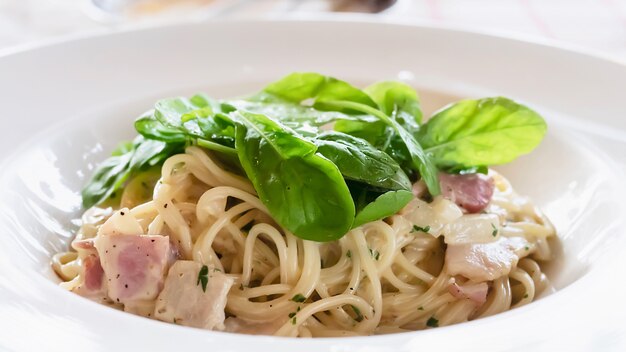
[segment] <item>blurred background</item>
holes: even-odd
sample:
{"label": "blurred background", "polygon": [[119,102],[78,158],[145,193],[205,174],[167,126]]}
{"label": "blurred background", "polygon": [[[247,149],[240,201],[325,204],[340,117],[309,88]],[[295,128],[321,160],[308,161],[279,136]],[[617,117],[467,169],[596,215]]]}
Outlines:
{"label": "blurred background", "polygon": [[626,62],[626,0],[0,0],[0,49],[12,50],[18,46],[35,44],[63,36],[94,32],[104,32],[135,25],[155,25],[180,21],[199,21],[216,19],[254,18],[265,19],[304,18],[323,15],[347,20],[360,16],[367,16],[380,21],[393,22],[425,23],[520,37],[551,41],[592,50],[615,59]]}

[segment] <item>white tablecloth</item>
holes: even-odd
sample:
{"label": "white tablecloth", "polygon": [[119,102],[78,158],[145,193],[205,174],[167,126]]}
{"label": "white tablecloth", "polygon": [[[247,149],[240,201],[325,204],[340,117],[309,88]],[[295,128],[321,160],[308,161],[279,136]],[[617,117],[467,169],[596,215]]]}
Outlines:
{"label": "white tablecloth", "polygon": [[[592,49],[626,62],[626,0],[398,0],[394,6],[376,16],[382,19],[422,22],[426,21],[439,24],[497,33],[554,40]],[[115,23],[94,15],[94,11],[89,11],[91,0],[0,0],[0,49],[28,43],[34,43],[65,35],[96,30],[112,30],[123,24]],[[330,0],[203,0],[211,5],[202,14],[209,20],[214,17],[225,17],[234,18],[299,16],[328,11],[332,8]],[[177,20],[183,20],[190,12],[177,12]],[[141,20],[157,21],[149,16]],[[192,15],[197,18],[200,11],[194,11]],[[127,23],[138,20],[130,19]]]}

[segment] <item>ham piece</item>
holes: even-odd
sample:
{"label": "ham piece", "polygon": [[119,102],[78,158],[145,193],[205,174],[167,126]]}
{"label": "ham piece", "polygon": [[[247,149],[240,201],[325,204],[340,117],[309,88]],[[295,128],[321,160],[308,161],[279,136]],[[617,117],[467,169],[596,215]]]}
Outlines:
{"label": "ham piece", "polygon": [[156,297],[162,287],[163,279],[170,255],[170,243],[168,237],[156,235],[108,235],[97,239],[96,246],[101,260],[101,264],[108,279],[108,295],[112,300],[126,304],[135,300],[148,300]]}
{"label": "ham piece", "polygon": [[206,284],[204,288],[200,278],[203,265],[197,262],[192,261],[178,260],[173,264],[168,273],[163,290],[157,298],[154,315],[157,319],[182,325],[213,330],[213,329],[222,330],[224,326],[225,314],[224,310],[227,302],[227,295],[234,282],[234,279],[212,268],[206,272]]}
{"label": "ham piece", "polygon": [[106,276],[108,285],[108,296],[114,301],[127,304],[140,300],[148,300],[155,299],[163,286],[163,280],[171,254],[169,237],[157,235],[142,235],[142,228],[136,220],[127,209],[123,209],[113,214],[100,228],[94,241],[103,271]]}
{"label": "ham piece", "polygon": [[453,281],[448,288],[449,292],[455,297],[461,299],[466,299],[470,300],[479,306],[485,303],[486,301],[488,290],[488,286],[486,282],[476,283],[474,284],[468,283],[461,285]]}
{"label": "ham piece", "polygon": [[94,239],[88,239],[76,240],[72,242],[72,247],[78,251],[82,259],[82,282],[72,290],[85,297],[99,300],[106,297],[106,286],[104,281],[105,277],[98,254],[94,246]]}
{"label": "ham piece", "polygon": [[494,193],[494,183],[491,177],[479,173],[458,175],[453,174],[439,173],[439,179],[442,193],[445,198],[449,199],[470,213],[477,213],[485,209],[489,203]]}
{"label": "ham piece", "polygon": [[502,237],[496,241],[491,243],[463,244],[448,245],[445,256],[445,263],[447,270],[450,275],[461,275],[475,282],[491,281],[508,274],[513,266],[517,264],[518,260],[529,253],[528,249],[530,245],[527,240],[521,237]]}
{"label": "ham piece", "polygon": [[97,254],[91,254],[83,259],[84,271],[84,288],[89,292],[100,292],[102,288],[104,276],[104,272]]}

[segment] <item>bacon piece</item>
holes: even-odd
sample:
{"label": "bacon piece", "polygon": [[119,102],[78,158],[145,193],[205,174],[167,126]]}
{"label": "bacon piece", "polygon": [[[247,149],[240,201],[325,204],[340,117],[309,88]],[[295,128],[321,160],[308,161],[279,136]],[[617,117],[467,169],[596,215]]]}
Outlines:
{"label": "bacon piece", "polygon": [[442,193],[444,197],[450,199],[470,213],[477,213],[485,209],[489,203],[494,193],[494,180],[490,177],[479,173],[473,174],[456,175],[443,173],[439,173],[439,179]]}
{"label": "bacon piece", "polygon": [[462,244],[448,245],[445,256],[445,265],[450,275],[461,275],[475,282],[491,281],[508,274],[513,266],[517,264],[518,260],[529,253],[527,249],[530,245],[525,238],[518,237],[502,237],[498,240],[490,243],[476,244]]}
{"label": "bacon piece", "polygon": [[165,273],[172,254],[169,237],[157,235],[143,235],[143,229],[137,220],[128,209],[124,208],[113,213],[99,228],[94,242],[104,272],[107,278],[108,285],[108,295],[112,300],[126,304],[141,300],[153,300],[161,290]]}
{"label": "bacon piece", "polygon": [[473,284],[468,284],[460,285],[456,282],[452,282],[448,288],[448,291],[455,297],[461,299],[468,299],[474,302],[478,306],[483,305],[486,301],[488,290],[488,286],[486,282],[484,282]]}
{"label": "bacon piece", "polygon": [[169,238],[164,236],[154,235],[99,235],[95,245],[101,260],[101,264],[108,279],[108,294],[111,299],[117,302],[127,303],[136,300],[154,299],[162,287],[163,279],[171,253]]}
{"label": "bacon piece", "polygon": [[208,269],[206,276],[206,289],[203,288],[199,275],[203,265],[197,262],[180,260],[174,263],[168,273],[163,290],[157,298],[154,315],[158,319],[163,321],[172,322],[183,325],[207,329],[223,329],[225,316],[224,310],[227,302],[227,295],[235,279],[213,269]]}
{"label": "bacon piece", "polygon": [[97,254],[91,254],[83,259],[84,271],[84,288],[90,292],[96,293],[101,291],[103,283],[104,276],[104,272]]}
{"label": "bacon piece", "polygon": [[106,298],[106,284],[105,277],[96,248],[94,246],[94,240],[90,237],[89,239],[75,240],[72,243],[72,247],[77,250],[82,262],[81,282],[77,286],[72,289],[72,291],[84,297],[97,300],[101,300]]}

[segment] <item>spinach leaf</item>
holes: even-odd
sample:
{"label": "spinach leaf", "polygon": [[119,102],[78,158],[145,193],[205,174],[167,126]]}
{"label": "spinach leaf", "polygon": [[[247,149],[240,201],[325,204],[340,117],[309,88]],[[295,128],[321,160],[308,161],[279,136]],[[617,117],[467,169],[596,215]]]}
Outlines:
{"label": "spinach leaf", "polygon": [[184,144],[177,143],[169,144],[159,141],[146,139],[139,135],[132,143],[124,143],[114,151],[112,156],[99,165],[91,179],[83,189],[81,193],[84,207],[87,208],[100,203],[110,197],[113,193],[122,188],[125,182],[139,172],[161,163],[170,156],[176,154],[181,153],[184,149]]}
{"label": "spinach leaf", "polygon": [[357,138],[363,139],[380,150],[386,150],[390,142],[393,135],[393,130],[385,123],[378,119],[373,122],[342,120],[337,121],[334,125],[334,130],[340,132],[351,135]]}
{"label": "spinach leaf", "polygon": [[360,226],[368,222],[379,220],[397,213],[399,211],[414,198],[412,192],[404,190],[390,191],[384,193],[374,192],[360,184],[351,182],[349,186],[356,206],[356,216],[352,228]]}
{"label": "spinach leaf", "polygon": [[[413,169],[418,170],[420,175],[424,180],[431,195],[435,196],[440,193],[440,188],[437,176],[437,169],[435,165],[412,134],[404,128],[395,120],[379,111],[358,103],[334,101],[326,104],[342,106],[354,109],[361,109],[364,113],[369,113],[378,117],[390,127],[399,139],[398,139],[394,149],[397,150],[397,154],[407,158],[410,165]],[[406,161],[403,159],[395,159],[399,162]],[[388,153],[395,158],[396,153]],[[390,145],[394,145],[392,137]]]}
{"label": "spinach leaf", "polygon": [[411,87],[401,82],[389,81],[384,81],[368,86],[364,90],[377,104],[380,110],[395,120],[405,128],[411,132],[417,131],[422,120],[422,112],[419,98],[416,91]]}
{"label": "spinach leaf", "polygon": [[373,123],[368,123],[360,121],[352,121],[340,120],[335,123],[334,127],[335,131],[342,132],[367,141],[379,150],[383,151],[394,159],[401,167],[408,176],[413,176],[415,172],[415,168],[409,152],[403,140],[396,134],[392,128],[380,120]]}
{"label": "spinach leaf", "polygon": [[309,106],[304,106],[292,101],[288,101],[273,95],[262,92],[246,100],[242,100],[228,101],[228,104],[238,109],[265,115],[274,119],[278,120],[283,124],[290,126],[297,127],[301,125],[306,125],[318,127],[340,120],[366,121],[370,122],[378,120],[370,116],[358,116],[343,113],[338,111],[322,111]]}
{"label": "spinach leaf", "polygon": [[230,114],[236,124],[236,149],[242,166],[255,188],[261,200],[266,206],[276,221],[301,238],[317,241],[331,241],[342,237],[351,227],[355,213],[354,205],[348,188],[338,168],[331,161],[316,153],[317,147],[288,128],[266,116],[245,111],[239,111]]}
{"label": "spinach leaf", "polygon": [[317,109],[339,111],[346,113],[356,113],[370,115],[376,117],[392,129],[398,136],[403,143],[404,153],[410,157],[411,166],[419,172],[432,195],[438,195],[440,191],[436,168],[412,134],[408,131],[397,121],[379,109],[378,105],[373,101],[371,97],[361,90],[345,82],[329,77],[314,73],[295,73],[267,86],[264,91],[277,97],[303,105],[312,106]]}
{"label": "spinach leaf", "polygon": [[[422,115],[419,97],[413,88],[401,82],[385,81],[368,86],[364,89],[378,105],[379,109],[413,135],[418,131],[422,119]],[[384,151],[400,164],[407,174],[412,174],[414,169],[412,157],[407,148],[403,139],[395,133],[391,127],[380,120],[376,123],[366,123],[358,121],[338,121],[335,125],[335,130],[350,134],[366,140],[379,149]]]}
{"label": "spinach leaf", "polygon": [[162,141],[148,140],[140,137],[135,139],[134,148],[132,152],[132,156],[129,162],[129,168],[133,171],[143,170],[161,163],[170,156],[184,151],[184,144],[180,143],[176,144],[171,144],[160,142]]}
{"label": "spinach leaf", "polygon": [[129,173],[128,166],[132,153],[127,153],[120,155],[111,157],[107,159],[98,166],[95,172],[85,187],[81,191],[83,206],[87,208],[102,202],[111,196],[113,192],[120,188],[128,177]]}
{"label": "spinach leaf", "polygon": [[[363,111],[346,108],[326,105],[325,101],[343,100],[361,104],[377,109],[377,104],[363,91],[345,82],[335,78],[315,73],[293,73],[280,80],[270,84],[264,88],[264,92],[287,101],[295,102],[302,105],[308,106],[312,106],[320,110],[333,111],[337,111],[345,113],[359,113]],[[314,101],[306,101],[312,99]]]}
{"label": "spinach leaf", "polygon": [[124,141],[119,143],[117,147],[112,151],[111,156],[120,156],[127,153],[133,149],[133,141]]}
{"label": "spinach leaf", "polygon": [[135,127],[139,134],[146,138],[171,143],[179,143],[196,144],[205,148],[235,157],[237,153],[234,149],[234,124],[221,113],[221,105],[207,97],[203,95],[196,95],[189,99],[179,97],[179,98],[164,99],[157,102],[153,111],[135,120]]}
{"label": "spinach leaf", "polygon": [[295,73],[269,85],[261,92],[247,99],[216,101],[204,95],[182,98],[165,99],[156,103],[155,108],[135,121],[135,127],[140,135],[134,141],[121,144],[97,170],[82,192],[84,205],[88,207],[109,199],[131,179],[174,154],[182,152],[187,145],[197,145],[213,151],[218,158],[235,171],[245,172],[274,219],[287,229],[303,239],[319,241],[337,240],[352,228],[395,214],[413,198],[409,176],[418,171],[433,196],[440,192],[436,169],[457,173],[486,172],[486,166],[508,162],[536,147],[546,132],[545,121],[533,111],[506,98],[466,100],[444,108],[423,125],[419,96],[410,86],[397,82],[380,82],[361,90],[343,81],[314,73]]}
{"label": "spinach leaf", "polygon": [[220,138],[234,145],[234,126],[226,119],[220,119],[221,105],[204,95],[196,95],[189,99],[181,97],[160,100],[155,105],[154,115],[156,120],[160,121],[164,126],[174,128],[182,131],[188,135],[209,140]]}
{"label": "spinach leaf", "polygon": [[469,167],[461,165],[457,165],[446,169],[441,170],[448,174],[476,174],[478,173],[487,175],[488,173],[488,167],[486,166],[473,166]]}
{"label": "spinach leaf", "polygon": [[171,98],[159,100],[155,105],[155,118],[167,126],[176,127],[182,127],[183,123],[189,120],[200,117],[208,117],[219,111],[214,111],[213,107],[218,105],[217,103],[213,103],[209,98],[203,95],[197,95],[189,99],[182,97]]}
{"label": "spinach leaf", "polygon": [[179,128],[170,127],[165,125],[160,121],[156,119],[152,113],[140,117],[136,120],[134,125],[137,132],[147,139],[159,140],[165,142],[187,142],[189,139],[188,135]]}
{"label": "spinach leaf", "polygon": [[[231,151],[223,150],[223,152],[230,154],[234,154],[235,136],[235,127],[232,121],[224,113],[218,113],[208,117],[196,118],[186,121],[184,125],[187,130],[190,131],[199,129],[202,132],[192,134],[201,141],[208,141],[234,149]],[[191,128],[190,125],[197,125],[197,128]],[[214,148],[206,147],[213,150],[222,151]]]}
{"label": "spinach leaf", "polygon": [[389,156],[385,153],[375,148],[365,141],[346,134],[330,131],[318,135],[313,141],[318,147],[317,152],[333,162],[339,169],[345,178],[365,183],[371,186],[388,190],[410,190],[412,185],[409,179],[396,162]]}
{"label": "spinach leaf", "polygon": [[542,117],[532,110],[507,98],[497,97],[475,100],[465,100],[451,105],[436,113],[419,131],[418,138],[428,153],[432,155],[437,165],[442,168],[479,166],[484,165],[495,165],[507,163],[522,155],[530,152],[539,144],[546,132],[547,126]]}

